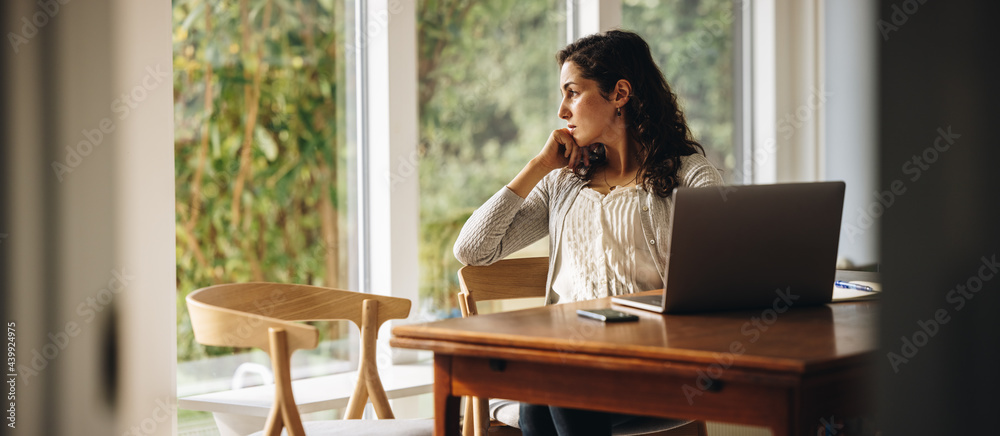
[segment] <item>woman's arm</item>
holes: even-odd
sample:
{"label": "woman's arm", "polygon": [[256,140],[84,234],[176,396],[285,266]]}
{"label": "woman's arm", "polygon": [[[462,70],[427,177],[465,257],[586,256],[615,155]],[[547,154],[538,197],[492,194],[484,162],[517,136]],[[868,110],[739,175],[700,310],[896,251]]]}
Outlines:
{"label": "woman's arm", "polygon": [[530,161],[506,187],[511,191],[523,199],[527,198],[536,185],[550,172],[555,169],[549,167],[544,164],[540,163],[537,157]]}
{"label": "woman's arm", "polygon": [[482,206],[476,210],[462,228],[454,247],[454,254],[459,261],[466,265],[489,265],[530,244],[545,236],[548,232],[548,200],[547,181],[543,179],[524,199],[507,187],[502,188]]}
{"label": "woman's arm", "polygon": [[568,129],[559,129],[552,132],[541,152],[527,164],[513,180],[477,209],[463,227],[454,247],[454,254],[459,261],[467,265],[487,265],[495,262],[541,238],[548,233],[548,198],[551,187],[546,183],[546,176],[555,170],[568,166],[573,167],[587,158],[587,150],[577,146]]}

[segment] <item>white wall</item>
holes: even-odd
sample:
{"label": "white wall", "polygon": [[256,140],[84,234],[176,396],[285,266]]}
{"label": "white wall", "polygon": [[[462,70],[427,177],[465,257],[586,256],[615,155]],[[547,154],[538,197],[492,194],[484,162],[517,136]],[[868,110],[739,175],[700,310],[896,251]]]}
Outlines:
{"label": "white wall", "polygon": [[839,257],[845,258],[857,265],[878,262],[877,246],[878,234],[877,224],[869,224],[865,210],[876,200],[878,156],[876,119],[877,89],[877,45],[881,41],[876,25],[876,4],[868,0],[833,0],[824,2],[825,54],[825,81],[827,90],[831,95],[826,104],[825,119],[825,180],[845,180],[846,191]]}
{"label": "white wall", "polygon": [[176,435],[176,259],[174,165],[172,7],[170,2],[156,1],[113,0],[111,12],[112,29],[110,51],[114,54],[110,70],[114,92],[142,93],[139,89],[148,89],[147,95],[125,118],[119,111],[117,137],[113,160],[116,182],[111,194],[118,206],[113,210],[116,266],[129,269],[135,277],[129,285],[128,292],[121,293],[118,341],[120,346],[116,435],[138,426],[144,435]]}
{"label": "white wall", "polygon": [[750,162],[753,183],[764,184],[814,181],[822,178],[823,144],[822,132],[823,116],[828,100],[823,92],[821,23],[822,13],[815,2],[792,0],[758,0],[745,4],[744,12],[751,15],[751,78],[752,108],[748,118],[752,124],[751,145],[744,160]]}

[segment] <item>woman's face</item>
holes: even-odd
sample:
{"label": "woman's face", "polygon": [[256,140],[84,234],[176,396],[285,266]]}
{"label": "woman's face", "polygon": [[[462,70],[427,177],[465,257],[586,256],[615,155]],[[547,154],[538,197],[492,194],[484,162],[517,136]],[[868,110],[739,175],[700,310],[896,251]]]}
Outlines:
{"label": "woman's face", "polygon": [[565,62],[561,68],[560,81],[562,99],[558,111],[558,116],[567,121],[569,130],[578,145],[583,146],[601,143],[608,145],[613,145],[624,137],[624,126],[616,115],[617,108],[612,101],[606,100],[600,91],[597,82],[583,77],[578,66],[571,62]]}

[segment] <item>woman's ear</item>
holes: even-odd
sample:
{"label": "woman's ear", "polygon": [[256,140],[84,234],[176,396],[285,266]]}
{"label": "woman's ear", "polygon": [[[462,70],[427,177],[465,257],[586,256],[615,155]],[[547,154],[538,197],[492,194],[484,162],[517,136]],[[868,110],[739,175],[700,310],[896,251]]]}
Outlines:
{"label": "woman's ear", "polygon": [[617,82],[614,91],[613,96],[613,100],[618,107],[624,106],[629,100],[632,94],[632,87],[629,81],[622,79]]}

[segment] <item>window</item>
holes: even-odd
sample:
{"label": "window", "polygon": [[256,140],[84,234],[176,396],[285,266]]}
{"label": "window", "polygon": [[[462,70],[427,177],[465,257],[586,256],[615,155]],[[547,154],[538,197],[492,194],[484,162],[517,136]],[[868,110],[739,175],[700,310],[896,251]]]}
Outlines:
{"label": "window", "polygon": [[624,0],[622,7],[622,28],[638,32],[649,44],[654,59],[660,67],[668,83],[678,97],[688,123],[695,137],[704,147],[709,160],[719,168],[728,183],[741,182],[743,177],[734,170],[739,157],[739,142],[735,140],[734,127],[738,113],[735,109],[734,100],[736,93],[734,67],[738,18],[739,3],[728,0],[678,0],[660,1]]}
{"label": "window", "polygon": [[[559,102],[558,69],[554,55],[566,42],[565,2],[542,0],[514,2],[433,1],[420,0],[417,7],[418,30],[420,230],[419,242],[421,315],[431,318],[459,316],[455,296],[459,290],[456,273],[461,264],[453,257],[452,248],[459,231],[471,212],[502,187],[541,149],[552,130],[563,126],[555,114]],[[547,246],[542,242],[528,251],[534,255],[547,255]]]}
{"label": "window", "polygon": [[[266,372],[271,367],[263,351],[199,346],[194,340],[184,298],[195,289],[218,283],[269,281],[349,288],[350,229],[354,226],[349,199],[351,158],[347,117],[347,57],[345,27],[354,18],[343,2],[330,0],[244,0],[240,1],[174,0],[173,5],[175,118],[178,386],[179,397],[232,388],[233,383],[260,384],[264,378],[249,376],[242,382],[233,376],[244,363],[255,363]],[[350,370],[357,360],[349,347],[346,322],[320,325],[322,343],[319,348],[294,354],[293,379]],[[180,434],[193,431],[210,416],[180,410]]]}

